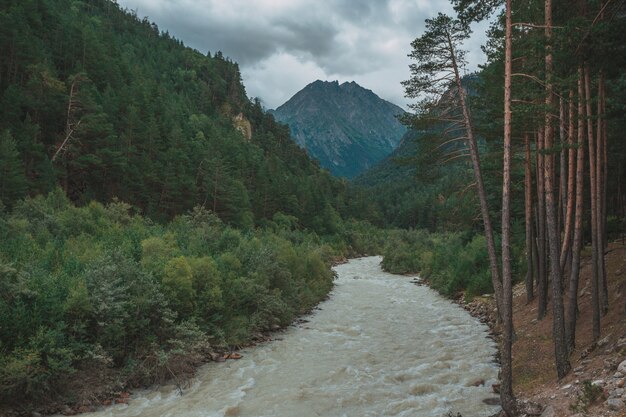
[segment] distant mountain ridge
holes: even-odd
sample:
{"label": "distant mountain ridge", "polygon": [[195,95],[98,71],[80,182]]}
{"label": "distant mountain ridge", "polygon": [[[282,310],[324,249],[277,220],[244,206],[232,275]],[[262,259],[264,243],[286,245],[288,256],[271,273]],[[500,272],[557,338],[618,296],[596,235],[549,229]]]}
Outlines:
{"label": "distant mountain ridge", "polygon": [[278,121],[289,125],[293,137],[300,146],[306,149],[310,156],[320,161],[321,166],[327,169],[334,175],[348,178],[352,178],[373,166],[392,152],[399,143],[407,129],[398,121],[397,116],[405,112],[400,107],[382,99],[370,90],[364,88],[354,82],[347,82],[340,84],[336,81],[329,82],[317,80],[304,88],[275,110],[269,110]]}

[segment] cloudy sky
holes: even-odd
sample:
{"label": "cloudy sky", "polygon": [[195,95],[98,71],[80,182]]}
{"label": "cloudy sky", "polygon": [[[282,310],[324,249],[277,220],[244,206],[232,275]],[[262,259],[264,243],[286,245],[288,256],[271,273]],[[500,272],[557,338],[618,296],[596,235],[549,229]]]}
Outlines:
{"label": "cloudy sky", "polygon": [[[220,51],[239,64],[249,97],[259,97],[267,108],[276,108],[309,83],[318,79],[325,80],[354,81],[376,93],[383,98],[403,107],[407,104],[400,82],[408,78],[410,42],[424,31],[424,20],[441,12],[453,12],[448,0],[117,0],[121,6],[136,11],[139,17],[147,16],[160,27],[188,45],[204,53]],[[484,59],[480,49],[485,29],[485,25],[474,27],[474,36],[465,46],[470,50],[468,70],[474,70]]]}

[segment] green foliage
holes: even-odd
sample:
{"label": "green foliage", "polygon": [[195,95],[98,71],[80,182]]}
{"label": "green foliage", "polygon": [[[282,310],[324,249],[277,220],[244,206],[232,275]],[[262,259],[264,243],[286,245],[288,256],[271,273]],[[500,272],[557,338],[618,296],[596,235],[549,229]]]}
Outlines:
{"label": "green foliage", "polygon": [[16,143],[8,131],[0,133],[0,201],[2,201],[10,207],[16,201],[25,195],[27,187],[26,179],[19,153],[17,149]]}
{"label": "green foliage", "polygon": [[144,269],[158,275],[162,273],[168,258],[179,253],[179,249],[177,247],[172,235],[166,235],[163,237],[154,236],[146,239],[141,242],[141,264]]}
{"label": "green foliage", "polygon": [[168,261],[164,268],[162,283],[163,283],[166,295],[174,311],[178,312],[180,316],[187,317],[193,310],[193,301],[195,297],[195,293],[193,287],[193,274],[191,266],[185,257],[181,256]]}
{"label": "green foliage", "polygon": [[[429,233],[423,230],[417,231],[395,231],[389,234],[383,253],[384,257],[382,265],[385,270],[394,273],[419,273],[422,278],[428,280],[432,287],[447,296],[455,296],[461,291],[465,291],[465,296],[470,299],[474,296],[493,292],[492,286],[485,238],[482,234],[454,233]],[[523,242],[513,242],[513,255],[516,256],[522,252]]]}
{"label": "green foliage", "polygon": [[0,398],[9,399],[37,396],[47,394],[54,389],[55,382],[73,372],[72,363],[75,357],[60,326],[53,329],[38,328],[25,347],[16,349],[7,355],[1,355],[0,360]]}
{"label": "green foliage", "polygon": [[[335,259],[355,251],[368,240],[367,236],[376,236],[376,229],[360,222],[338,223],[346,238],[321,238],[313,233],[297,230],[298,218],[277,214],[271,228],[242,232],[224,224],[213,214],[199,207],[162,225],[132,213],[129,205],[117,201],[105,206],[95,202],[76,208],[60,190],[48,194],[19,201],[13,210],[2,214],[3,238],[0,244],[0,400],[8,402],[30,399],[46,394],[61,395],[67,375],[75,369],[96,363],[123,368],[131,383],[147,383],[165,380],[172,376],[168,369],[188,369],[208,344],[237,345],[248,342],[253,334],[289,324],[297,314],[307,311],[325,297],[332,287],[333,277],[330,266]],[[332,247],[322,240],[333,241]]]}

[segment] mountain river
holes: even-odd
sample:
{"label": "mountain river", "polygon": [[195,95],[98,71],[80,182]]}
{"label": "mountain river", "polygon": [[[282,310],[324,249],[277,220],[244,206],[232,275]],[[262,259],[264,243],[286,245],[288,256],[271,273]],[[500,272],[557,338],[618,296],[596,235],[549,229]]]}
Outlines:
{"label": "mountain river", "polygon": [[[209,363],[198,370],[196,376],[181,396],[175,387],[167,386],[133,394],[128,405],[118,404],[84,416],[128,417],[133,416],[259,416],[292,417],[331,416],[344,417],[387,416],[436,417],[459,412],[465,417],[479,417],[493,415],[500,407],[485,404],[482,400],[496,397],[491,391],[491,384],[496,382],[498,367],[494,362],[495,344],[487,336],[487,328],[459,307],[444,299],[431,289],[411,283],[412,278],[384,273],[380,267],[381,257],[365,257],[335,267],[337,278],[331,296],[304,322],[275,335],[275,340],[242,351],[243,358],[222,363]],[[480,380],[485,380],[485,386],[473,386]]]}

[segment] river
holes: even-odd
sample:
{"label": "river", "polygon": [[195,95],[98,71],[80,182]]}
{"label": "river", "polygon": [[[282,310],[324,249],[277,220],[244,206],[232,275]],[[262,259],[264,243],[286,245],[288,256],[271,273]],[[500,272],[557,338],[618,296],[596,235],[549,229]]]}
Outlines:
{"label": "river", "polygon": [[[496,382],[498,367],[494,362],[495,344],[487,336],[487,328],[459,307],[444,299],[431,289],[411,283],[412,278],[385,273],[380,268],[381,257],[366,257],[335,267],[337,274],[336,285],[329,297],[307,320],[276,335],[276,340],[241,351],[243,359],[221,363],[210,363],[202,367],[182,396],[173,386],[135,393],[128,405],[116,405],[86,416],[128,417],[133,416],[257,416],[294,417],[327,416],[347,417],[384,416],[438,417],[450,412],[460,412],[465,417],[478,417],[493,415],[500,408],[485,404],[482,400],[496,396],[491,391],[491,384]],[[485,380],[485,386],[472,386],[479,380]]]}

